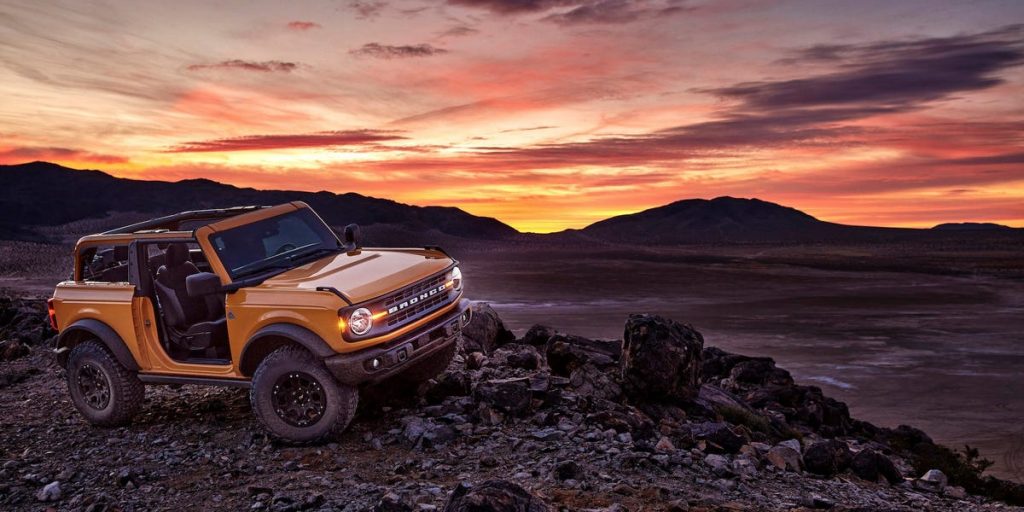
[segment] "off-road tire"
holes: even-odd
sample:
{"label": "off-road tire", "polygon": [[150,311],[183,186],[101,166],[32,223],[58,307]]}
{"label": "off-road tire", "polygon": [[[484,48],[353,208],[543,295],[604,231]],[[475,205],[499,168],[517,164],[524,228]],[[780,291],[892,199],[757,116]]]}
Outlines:
{"label": "off-road tire", "polygon": [[[69,355],[66,374],[69,391],[73,404],[86,420],[94,425],[108,427],[121,426],[129,423],[142,406],[146,388],[134,372],[124,367],[103,345],[95,341],[86,341],[74,346]],[[106,387],[106,400],[98,399],[96,393],[87,393],[83,390],[82,383],[89,380],[102,382]]]}
{"label": "off-road tire", "polygon": [[[359,396],[358,389],[338,382],[330,373],[321,360],[302,347],[294,346],[285,346],[274,351],[261,362],[253,376],[250,398],[252,408],[259,422],[270,435],[279,441],[296,444],[312,444],[328,440],[342,433],[353,419],[357,409]],[[313,423],[307,426],[298,426],[287,421],[275,407],[275,387],[290,375],[299,375],[316,383],[322,395],[324,410]]]}
{"label": "off-road tire", "polygon": [[405,386],[417,387],[421,384],[441,374],[447,369],[454,357],[457,351],[457,343],[452,343],[447,347],[431,355],[395,376],[394,379],[398,384]]}

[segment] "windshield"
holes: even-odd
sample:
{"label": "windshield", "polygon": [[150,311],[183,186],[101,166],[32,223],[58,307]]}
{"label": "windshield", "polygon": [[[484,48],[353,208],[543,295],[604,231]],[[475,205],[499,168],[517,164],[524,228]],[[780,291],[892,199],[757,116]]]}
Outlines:
{"label": "windshield", "polygon": [[290,269],[310,261],[311,257],[324,255],[342,250],[341,243],[328,226],[311,209],[303,208],[298,210],[216,233],[210,236],[210,241],[232,279],[242,278],[274,270]]}

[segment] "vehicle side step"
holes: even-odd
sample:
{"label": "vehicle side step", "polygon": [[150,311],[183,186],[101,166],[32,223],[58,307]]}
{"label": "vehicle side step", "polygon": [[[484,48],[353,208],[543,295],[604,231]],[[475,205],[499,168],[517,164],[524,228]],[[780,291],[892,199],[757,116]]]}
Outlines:
{"label": "vehicle side step", "polygon": [[175,384],[180,385],[189,384],[193,385],[214,386],[230,387],[247,388],[251,387],[251,380],[217,378],[191,377],[185,377],[172,375],[154,374],[143,374],[139,373],[138,377],[141,381],[147,384]]}

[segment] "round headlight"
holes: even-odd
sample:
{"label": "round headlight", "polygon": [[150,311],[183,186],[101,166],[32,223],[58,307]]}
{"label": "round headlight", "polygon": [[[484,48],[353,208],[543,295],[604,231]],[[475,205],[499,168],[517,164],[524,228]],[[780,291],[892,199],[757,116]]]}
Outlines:
{"label": "round headlight", "polygon": [[359,308],[353,312],[349,318],[348,326],[353,334],[360,335],[366,334],[371,329],[373,321],[372,314],[367,308]]}
{"label": "round headlight", "polygon": [[462,289],[463,283],[462,274],[460,268],[455,266],[451,272],[451,278],[453,289],[458,290]]}

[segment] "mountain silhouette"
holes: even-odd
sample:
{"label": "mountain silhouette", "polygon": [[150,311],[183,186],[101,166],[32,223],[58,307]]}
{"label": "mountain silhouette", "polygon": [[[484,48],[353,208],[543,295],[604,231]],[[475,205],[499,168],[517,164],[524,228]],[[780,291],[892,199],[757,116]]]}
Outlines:
{"label": "mountain silhouette", "polygon": [[337,226],[355,222],[368,229],[370,242],[391,244],[446,243],[459,240],[527,240],[541,244],[635,243],[655,245],[676,245],[714,243],[866,243],[990,238],[997,237],[1018,241],[1024,234],[1024,230],[987,223],[947,223],[928,229],[890,228],[845,225],[823,221],[796,209],[753,198],[686,199],[635,213],[608,218],[581,229],[548,234],[523,234],[496,219],[472,215],[455,207],[415,206],[353,193],[311,192],[242,188],[205,179],[192,179],[174,182],[118,178],[97,170],[76,170],[43,161],[16,165],[0,165],[0,239],[43,241],[40,228],[89,219],[100,219],[112,213],[129,213],[146,218],[180,211],[246,205],[271,205],[298,200],[309,203],[328,223]]}
{"label": "mountain silhouette", "polygon": [[[967,229],[974,224],[954,225],[960,229],[938,227],[934,230],[843,225],[820,220],[797,209],[757,199],[726,197],[710,199],[688,199],[635,213],[618,216],[597,222],[575,233],[591,239],[660,245],[673,245],[699,243],[868,243],[921,240],[939,240],[951,237],[967,235],[966,231],[981,232],[984,228]],[[1024,230],[1007,228],[1003,235],[1019,236]]]}
{"label": "mountain silhouette", "polygon": [[45,162],[33,162],[24,164],[0,166],[0,238],[31,238],[33,227],[52,226],[85,219],[102,217],[112,212],[135,212],[156,216],[181,211],[247,205],[271,205],[299,200],[309,204],[331,225],[343,225],[354,222],[366,226],[381,224],[409,232],[434,231],[457,237],[476,239],[498,239],[519,234],[513,228],[493,218],[475,216],[457,208],[432,206],[414,206],[352,193],[310,192],[241,188],[204,179],[194,179],[172,182],[125,179],[94,170],[76,170]]}
{"label": "mountain silhouette", "polygon": [[945,223],[937,225],[932,228],[933,230],[952,231],[998,231],[1013,230],[1014,228],[1002,224],[983,222],[961,222],[959,223]]}

